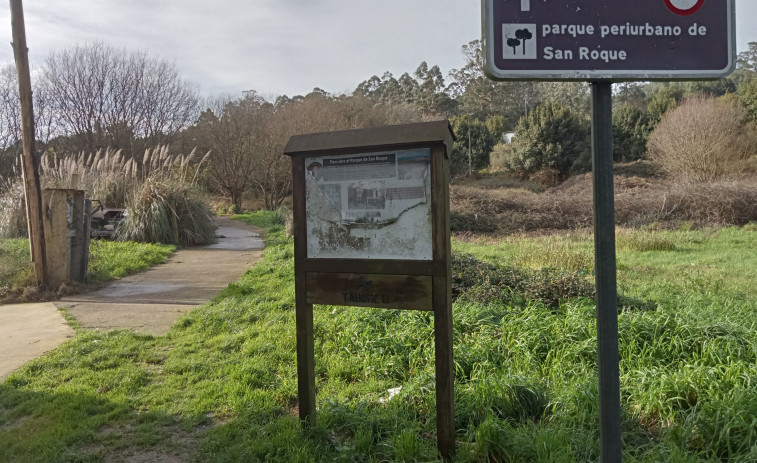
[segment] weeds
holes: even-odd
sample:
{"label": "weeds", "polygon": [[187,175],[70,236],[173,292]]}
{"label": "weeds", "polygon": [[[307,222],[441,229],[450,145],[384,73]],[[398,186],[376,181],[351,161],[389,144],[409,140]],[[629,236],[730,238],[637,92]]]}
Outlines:
{"label": "weeds", "polygon": [[580,236],[575,239],[570,236],[567,237],[545,237],[527,241],[521,240],[521,244],[513,250],[510,256],[511,265],[533,269],[550,268],[557,268],[575,272],[592,272],[594,265],[594,258],[592,250],[586,243],[586,236]]}
{"label": "weeds", "polygon": [[[187,156],[170,156],[167,146],[146,151],[142,163],[142,170],[140,180],[127,198],[127,214],[116,230],[117,239],[129,241],[149,242],[180,245],[191,245],[206,244],[215,241],[215,231],[210,210],[203,200],[197,184],[197,178],[202,165],[209,153],[196,165],[190,164],[196,154],[194,150]],[[135,177],[137,171],[135,167],[131,167]],[[132,166],[136,165],[132,159]]]}
{"label": "weeds", "polygon": [[0,240],[0,301],[4,300],[12,294],[33,283],[33,270],[31,260],[28,240],[22,239],[8,239],[4,240]]}
{"label": "weeds", "polygon": [[616,236],[616,247],[622,250],[634,252],[659,251],[672,251],[676,249],[676,245],[673,239],[665,235],[659,233],[641,232],[629,232],[625,233],[618,233]]}
{"label": "weeds", "polygon": [[561,270],[546,268],[539,270],[533,270],[510,267],[504,268],[485,263],[469,255],[460,255],[453,253],[452,262],[452,290],[453,298],[482,303],[496,302],[510,304],[517,303],[519,299],[541,302],[556,309],[561,300],[579,297],[594,297],[594,285],[587,281],[585,273],[579,272],[568,272]]}

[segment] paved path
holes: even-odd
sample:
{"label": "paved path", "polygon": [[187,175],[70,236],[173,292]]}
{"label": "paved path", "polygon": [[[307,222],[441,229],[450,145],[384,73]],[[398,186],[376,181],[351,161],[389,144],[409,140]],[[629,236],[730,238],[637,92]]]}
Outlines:
{"label": "paved path", "polygon": [[17,304],[0,306],[0,381],[4,379],[8,374],[27,362],[42,355],[46,352],[57,347],[67,339],[74,336],[74,331],[66,323],[54,304],[46,303]]}
{"label": "paved path", "polygon": [[217,218],[219,240],[216,244],[179,250],[164,263],[154,266],[146,271],[107,283],[96,291],[66,297],[53,303],[0,306],[0,380],[27,361],[55,348],[74,334],[55,307],[64,308],[87,329],[128,329],[154,335],[163,335],[183,313],[212,299],[231,282],[236,280],[261,256],[264,245],[257,228],[228,218]]}

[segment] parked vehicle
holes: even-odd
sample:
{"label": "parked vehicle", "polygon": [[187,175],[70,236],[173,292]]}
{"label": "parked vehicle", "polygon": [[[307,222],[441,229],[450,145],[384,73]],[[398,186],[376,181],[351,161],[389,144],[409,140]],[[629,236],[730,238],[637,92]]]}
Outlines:
{"label": "parked vehicle", "polygon": [[109,208],[104,206],[100,200],[91,200],[92,207],[90,225],[90,237],[95,238],[102,238],[111,239],[119,222],[124,219],[127,210],[120,208]]}

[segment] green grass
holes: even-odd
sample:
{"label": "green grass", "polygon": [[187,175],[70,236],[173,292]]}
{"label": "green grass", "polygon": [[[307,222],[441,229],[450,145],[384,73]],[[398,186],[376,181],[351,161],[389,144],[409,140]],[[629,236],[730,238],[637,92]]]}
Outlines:
{"label": "green grass", "polygon": [[176,246],[170,245],[130,242],[121,242],[102,240],[92,240],[90,246],[90,255],[89,278],[93,281],[106,281],[125,276],[146,269],[155,264],[162,263],[176,250]]}
{"label": "green grass", "polygon": [[[164,262],[176,250],[175,246],[129,242],[117,242],[101,240],[91,240],[88,282],[99,282],[113,280],[146,269],[155,264]],[[30,257],[29,243],[28,239],[5,239],[0,241],[0,303],[15,302],[24,302],[44,295],[30,291],[34,281],[33,269]]]}
{"label": "green grass", "polygon": [[[29,364],[0,384],[0,461],[75,461],[128,460],[129,456],[179,454],[186,460],[221,462],[252,461],[288,462],[307,461],[435,461],[433,316],[426,313],[339,307],[315,308],[315,343],[318,426],[303,432],[296,417],[297,392],[292,246],[270,212],[239,217],[266,229],[265,258],[208,304],[184,315],[165,337],[140,336],[133,333],[82,331],[60,348]],[[727,229],[691,232],[647,232],[655,236],[633,238],[619,250],[619,284],[622,297],[641,302],[619,311],[624,462],[756,461],[757,455],[757,401],[753,400],[757,376],[757,332],[753,328],[757,302],[757,232]],[[557,307],[524,297],[486,303],[459,300],[453,307],[458,462],[509,461],[584,462],[599,459],[595,309],[590,298],[564,299]],[[591,237],[578,236],[510,239],[485,245],[454,242],[454,249],[497,264],[511,265],[510,256],[547,249],[574,249],[580,256],[591,252]],[[570,250],[562,258],[541,258],[556,270],[590,272],[589,268],[578,269]],[[398,387],[403,389],[388,401],[388,390]],[[658,242],[671,242],[673,246],[646,246]]]}
{"label": "green grass", "polygon": [[548,268],[557,268],[572,271],[585,271],[593,269],[593,246],[591,242],[591,237],[583,233],[572,233],[565,235],[545,236],[526,239],[515,236],[510,236],[497,239],[475,240],[471,242],[455,242],[455,250],[460,252],[473,254],[483,259],[502,266],[511,266],[535,269]]}
{"label": "green grass", "polygon": [[22,239],[0,239],[0,292],[4,289],[6,290],[15,289],[33,279],[33,271],[30,256],[29,244],[28,240]]}

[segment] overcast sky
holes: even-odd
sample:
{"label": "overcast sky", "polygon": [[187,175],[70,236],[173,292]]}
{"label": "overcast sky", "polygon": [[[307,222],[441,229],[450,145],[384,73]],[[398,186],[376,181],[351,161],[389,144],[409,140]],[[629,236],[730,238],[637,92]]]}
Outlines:
{"label": "overcast sky", "polygon": [[[31,64],[41,63],[50,51],[96,40],[115,46],[148,51],[151,55],[174,61],[186,79],[197,83],[204,94],[235,94],[253,89],[269,99],[278,95],[306,94],[316,86],[332,93],[350,92],[362,81],[389,70],[397,76],[405,72],[413,72],[421,61],[440,66],[444,74],[465,64],[460,49],[463,44],[481,37],[480,0],[71,0],[25,0],[24,5]],[[750,41],[757,41],[757,0],[736,0],[738,50],[742,52]],[[6,46],[0,48],[0,63],[12,63],[10,13],[7,5],[0,9],[0,26]]]}

